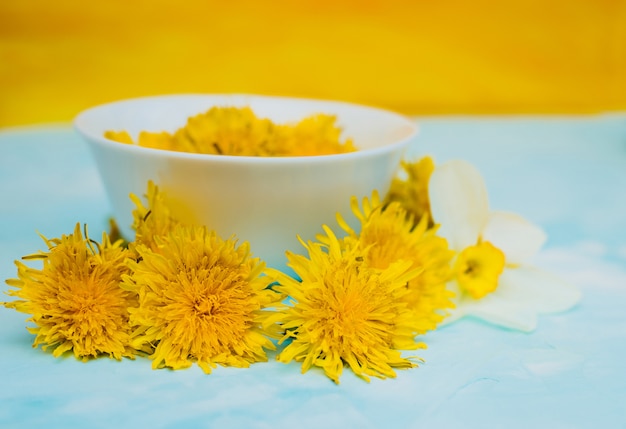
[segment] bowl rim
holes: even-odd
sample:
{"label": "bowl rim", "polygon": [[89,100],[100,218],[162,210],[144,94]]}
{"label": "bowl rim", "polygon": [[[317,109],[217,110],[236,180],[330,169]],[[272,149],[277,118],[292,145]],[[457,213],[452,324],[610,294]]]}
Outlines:
{"label": "bowl rim", "polygon": [[[394,111],[378,107],[346,101],[316,98],[308,98],[241,93],[182,93],[176,94],[154,95],[122,99],[93,106],[78,113],[73,121],[73,127],[76,132],[91,143],[138,155],[143,154],[156,157],[212,161],[226,163],[253,163],[272,164],[315,163],[374,156],[385,153],[391,152],[404,147],[415,138],[419,131],[419,125],[407,116]],[[349,108],[366,110],[383,114],[403,122],[410,131],[405,137],[384,145],[371,148],[359,149],[353,152],[334,154],[303,156],[270,156],[266,157],[246,155],[224,155],[197,153],[152,148],[140,146],[136,144],[125,144],[113,141],[89,129],[85,122],[89,117],[114,106],[143,101],[158,100],[196,98],[213,98],[231,97],[237,99],[273,100],[283,102],[309,102],[323,104],[329,104]]]}

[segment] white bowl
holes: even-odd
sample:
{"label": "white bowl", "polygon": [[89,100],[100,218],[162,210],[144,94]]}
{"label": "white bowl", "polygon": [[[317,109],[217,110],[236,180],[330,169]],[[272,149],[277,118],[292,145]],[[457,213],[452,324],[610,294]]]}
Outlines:
{"label": "white bowl", "polygon": [[[285,250],[301,253],[303,249],[297,239],[313,240],[324,223],[334,228],[336,212],[350,215],[350,198],[368,196],[375,190],[383,194],[387,191],[407,145],[416,136],[417,126],[411,120],[389,111],[342,102],[245,95],[172,95],[125,100],[95,107],[80,113],[74,121],[75,129],[89,144],[113,209],[113,213],[124,233],[131,239],[134,235],[131,229],[133,204],[129,198],[130,192],[143,197],[149,180],[153,180],[168,196],[180,203],[179,213],[174,213],[185,220],[207,225],[225,238],[235,235],[240,242],[249,241],[253,255],[262,258],[269,266],[285,269]],[[127,130],[135,139],[140,130],[172,132],[185,125],[188,117],[205,111],[213,106],[249,106],[260,117],[266,117],[278,123],[294,122],[312,114],[323,113],[336,115],[344,137],[351,137],[358,150],[352,153],[306,157],[255,157],[195,154],[153,149],[118,143],[104,138],[103,133],[108,130]]]}

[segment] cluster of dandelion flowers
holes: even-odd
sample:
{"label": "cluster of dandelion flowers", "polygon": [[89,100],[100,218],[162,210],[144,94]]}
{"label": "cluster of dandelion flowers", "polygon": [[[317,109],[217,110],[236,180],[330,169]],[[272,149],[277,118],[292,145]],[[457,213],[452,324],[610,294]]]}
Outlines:
{"label": "cluster of dandelion flowers", "polygon": [[[139,133],[136,144],[145,147],[184,152],[216,155],[278,157],[283,156],[312,156],[352,152],[356,150],[351,139],[340,140],[341,130],[337,125],[337,117],[333,115],[318,114],[307,117],[293,124],[277,124],[268,119],[258,117],[250,107],[223,107],[215,106],[205,112],[189,117],[185,125],[172,133],[143,131]],[[132,137],[125,131],[108,130],[104,134],[105,138],[126,144],[135,144]]]}
{"label": "cluster of dandelion flowers", "polygon": [[111,242],[107,235],[103,234],[102,243],[98,244],[82,234],[78,223],[73,233],[53,239],[43,238],[49,249],[23,258],[41,260],[43,267],[39,269],[31,268],[16,260],[19,278],[6,280],[7,284],[15,288],[7,293],[20,299],[4,303],[5,307],[32,315],[28,320],[36,325],[27,329],[35,335],[33,347],[41,345],[44,350],[51,348],[56,358],[71,349],[76,357],[83,360],[105,354],[117,359],[134,356],[134,351],[130,346],[130,333],[128,308],[136,304],[136,295],[120,288],[121,276],[130,271],[125,263],[128,251],[121,246],[121,241]]}
{"label": "cluster of dandelion flowers", "polygon": [[446,310],[455,307],[452,301],[453,293],[446,288],[446,284],[450,277],[450,263],[454,253],[449,248],[446,240],[436,235],[436,228],[428,228],[428,216],[424,216],[416,225],[403,205],[396,201],[382,204],[377,192],[373,192],[371,199],[363,198],[361,210],[356,197],[351,200],[352,211],[360,223],[360,233],[355,232],[339,214],[338,222],[348,235],[341,241],[344,247],[358,246],[368,250],[364,255],[366,264],[377,269],[385,269],[395,262],[400,260],[409,261],[412,268],[420,272],[407,283],[408,292],[403,298],[414,313],[419,335],[435,329],[447,314]]}
{"label": "cluster of dandelion flowers", "polygon": [[139,296],[138,306],[130,309],[130,322],[133,327],[132,345],[139,348],[153,347],[150,357],[153,361],[153,368],[168,368],[177,369],[189,367],[195,362],[208,374],[218,364],[226,366],[246,367],[253,362],[267,361],[266,350],[276,348],[269,338],[278,336],[278,326],[269,319],[274,313],[268,308],[277,306],[283,297],[269,288],[269,279],[262,275],[264,264],[249,255],[248,243],[237,246],[234,239],[224,240],[205,227],[178,225],[165,235],[155,238],[156,247],[152,248],[145,245],[137,245],[138,261],[128,261],[132,272],[124,277],[123,287]]}
{"label": "cluster of dandelion flowers", "polygon": [[302,243],[308,251],[308,257],[287,252],[289,264],[301,280],[297,280],[276,270],[271,271],[279,284],[276,289],[290,296],[290,305],[286,305],[279,316],[285,332],[279,343],[288,343],[276,358],[281,362],[302,361],[302,373],[315,366],[322,368],[327,376],[338,384],[345,364],[358,376],[368,381],[370,376],[382,378],[395,376],[394,368],[409,368],[416,365],[412,360],[402,357],[401,350],[413,350],[425,346],[415,341],[415,320],[402,297],[407,293],[406,283],[418,272],[410,267],[410,262],[402,261],[392,264],[384,270],[373,269],[364,262],[362,249],[355,247],[347,251],[343,250],[339,242],[330,229],[325,227],[329,243]]}

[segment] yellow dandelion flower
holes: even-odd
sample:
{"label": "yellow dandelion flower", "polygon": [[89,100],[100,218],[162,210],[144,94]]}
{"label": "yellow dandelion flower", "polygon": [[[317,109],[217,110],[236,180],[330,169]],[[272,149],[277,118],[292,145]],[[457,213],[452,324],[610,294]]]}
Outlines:
{"label": "yellow dandelion flower", "polygon": [[416,225],[399,202],[394,201],[385,206],[381,204],[378,193],[374,192],[370,200],[364,197],[361,211],[356,196],[351,202],[353,212],[360,222],[360,233],[355,232],[339,214],[338,222],[348,235],[344,240],[344,246],[359,245],[368,251],[364,254],[366,263],[377,269],[385,269],[395,262],[401,260],[410,261],[412,269],[419,270],[418,275],[408,281],[408,293],[404,298],[414,312],[416,320],[419,324],[418,334],[422,334],[437,327],[446,315],[446,309],[453,308],[452,293],[447,290],[446,283],[450,277],[450,261],[455,253],[448,249],[447,241],[436,235],[436,230],[427,228],[428,221],[426,216]]}
{"label": "yellow dandelion flower", "polygon": [[130,348],[129,319],[128,307],[136,304],[136,295],[120,288],[121,276],[129,271],[125,263],[127,251],[120,246],[121,240],[112,244],[105,233],[101,244],[97,244],[82,234],[77,224],[72,234],[53,239],[44,239],[50,250],[25,257],[23,259],[40,259],[44,265],[42,269],[31,268],[16,260],[19,278],[6,280],[7,284],[18,289],[6,292],[21,299],[3,303],[6,307],[32,315],[29,321],[35,324],[29,331],[36,335],[33,347],[41,345],[44,350],[51,348],[55,357],[72,350],[76,358],[84,360],[101,355],[108,355],[113,358],[132,357],[135,352]]}
{"label": "yellow dandelion flower", "polygon": [[341,134],[341,130],[336,124],[337,116],[321,114],[305,118],[293,126],[286,125],[282,126],[278,129],[279,137],[283,140],[277,143],[276,153],[285,156],[312,156],[354,152],[356,149],[351,139],[342,142],[340,138]]}
{"label": "yellow dandelion flower", "polygon": [[132,144],[134,143],[132,138],[128,132],[126,131],[114,131],[110,130],[105,132],[104,135],[105,138],[116,141],[117,142],[127,144]]}
{"label": "yellow dandelion flower", "polygon": [[386,202],[399,201],[417,223],[424,216],[428,217],[429,226],[433,227],[428,190],[429,179],[435,168],[433,158],[426,156],[415,162],[411,162],[404,160],[401,163],[401,177],[394,178],[386,198]]}
{"label": "yellow dandelion flower", "polygon": [[[145,147],[193,153],[242,156],[302,156],[323,155],[356,151],[351,139],[340,141],[341,130],[336,123],[337,118],[333,115],[319,114],[307,117],[294,124],[278,125],[268,119],[257,117],[250,107],[214,107],[205,112],[189,117],[185,125],[173,133],[141,131],[136,144]],[[135,144],[129,134],[124,131],[105,131],[105,137],[122,143]]]}
{"label": "yellow dandelion flower", "polygon": [[282,313],[279,317],[286,331],[279,343],[289,342],[276,359],[286,364],[293,360],[302,362],[302,373],[313,367],[321,367],[327,376],[338,384],[345,364],[358,376],[368,381],[370,376],[382,378],[395,376],[394,367],[403,369],[417,366],[412,360],[402,357],[401,350],[424,348],[424,344],[415,342],[415,320],[402,298],[407,292],[406,281],[416,275],[409,262],[397,262],[382,270],[373,269],[364,262],[361,249],[356,246],[345,252],[331,230],[325,227],[328,239],[328,244],[310,242],[304,245],[308,251],[308,257],[287,252],[290,265],[301,280],[297,280],[276,270],[269,270],[279,284],[276,288],[290,296],[292,303],[282,309]]}
{"label": "yellow dandelion flower", "polygon": [[176,150],[176,143],[174,137],[170,133],[166,132],[153,132],[143,131],[139,133],[137,145],[141,146],[155,149],[172,150]]}
{"label": "yellow dandelion flower", "polygon": [[258,118],[249,107],[238,108],[234,107],[213,107],[206,112],[188,118],[186,126],[176,132],[175,137],[177,150],[197,153],[257,156],[266,156],[267,146],[272,139],[274,131],[274,125],[270,120]]}
{"label": "yellow dandelion flower", "polygon": [[154,238],[168,234],[179,222],[171,215],[170,206],[165,196],[153,182],[149,181],[147,185],[147,191],[145,196],[147,201],[147,206],[145,206],[140,198],[133,194],[130,195],[131,200],[135,203],[136,209],[132,211],[133,217],[133,223],[132,227],[135,232],[135,239],[131,246],[133,248],[140,244],[152,247],[156,246]]}
{"label": "yellow dandelion flower", "polygon": [[223,240],[203,227],[189,227],[180,225],[161,237],[157,237],[158,247],[153,249],[145,245],[138,246],[139,261],[129,261],[132,273],[124,278],[123,287],[139,295],[138,306],[130,309],[130,321],[134,328],[132,344],[138,347],[153,346],[153,367],[179,369],[189,367],[195,362],[208,374],[217,363],[226,366],[246,367],[252,363],[267,360],[265,349],[275,349],[268,337],[278,337],[278,325],[268,320],[272,313],[268,308],[277,305],[283,297],[268,288],[269,280],[261,275],[265,266],[258,260],[250,258],[247,242],[238,247],[233,239]]}

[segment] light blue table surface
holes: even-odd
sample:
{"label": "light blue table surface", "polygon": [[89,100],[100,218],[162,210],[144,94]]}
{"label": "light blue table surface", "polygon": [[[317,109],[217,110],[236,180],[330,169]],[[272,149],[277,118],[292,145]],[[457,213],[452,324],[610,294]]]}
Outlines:
{"label": "light blue table surface", "polygon": [[[427,361],[418,368],[398,372],[397,378],[366,383],[346,371],[337,387],[317,370],[300,375],[300,364],[260,363],[248,369],[219,368],[207,376],[196,366],[183,371],[152,370],[148,359],[116,361],[107,358],[83,363],[71,358],[54,359],[50,354],[31,347],[33,337],[25,330],[27,315],[0,307],[0,428],[502,428],[626,428],[626,116],[614,114],[585,117],[467,117],[418,118],[422,130],[408,157],[430,154],[439,162],[458,157],[474,163],[485,176],[492,208],[517,212],[546,229],[549,240],[534,262],[577,285],[583,292],[582,302],[567,313],[541,316],[538,329],[530,334],[505,330],[472,320],[463,320],[426,335],[429,348],[419,354]],[[13,260],[44,247],[37,231],[51,238],[72,232],[75,222],[88,223],[93,235],[104,229],[111,210],[87,147],[69,126],[0,130],[0,279],[17,276]],[[3,282],[0,291],[9,289]]]}

